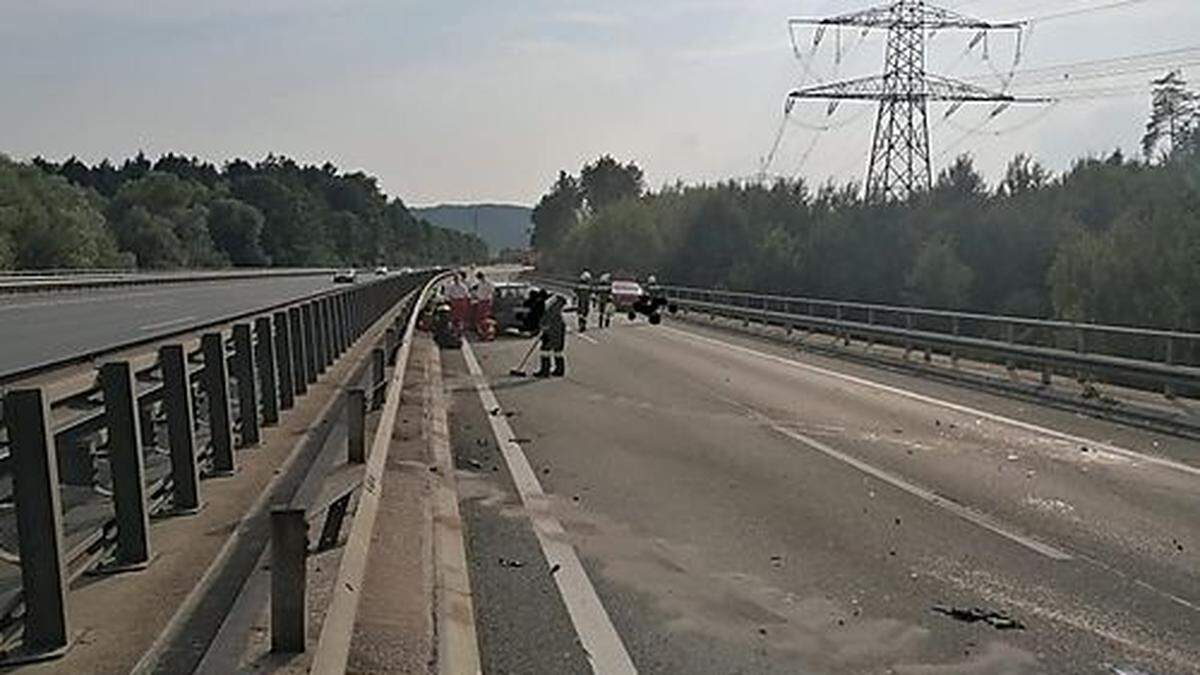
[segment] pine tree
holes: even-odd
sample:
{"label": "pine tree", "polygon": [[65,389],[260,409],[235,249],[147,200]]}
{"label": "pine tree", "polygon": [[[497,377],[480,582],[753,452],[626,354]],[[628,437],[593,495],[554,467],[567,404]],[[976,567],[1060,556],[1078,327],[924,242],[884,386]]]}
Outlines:
{"label": "pine tree", "polygon": [[1147,159],[1152,159],[1156,148],[1165,141],[1168,147],[1162,154],[1167,158],[1185,146],[1196,131],[1198,119],[1197,96],[1188,89],[1180,71],[1175,69],[1162,77],[1152,81],[1154,88],[1152,94],[1152,110],[1142,142],[1143,153]]}

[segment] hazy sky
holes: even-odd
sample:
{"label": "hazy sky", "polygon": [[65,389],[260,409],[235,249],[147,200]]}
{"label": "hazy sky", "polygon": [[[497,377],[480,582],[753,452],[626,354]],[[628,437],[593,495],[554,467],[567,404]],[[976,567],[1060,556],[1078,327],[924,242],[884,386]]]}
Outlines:
{"label": "hazy sky", "polygon": [[[85,160],[176,151],[218,161],[234,156],[256,159],[273,152],[376,174],[387,191],[411,204],[487,200],[532,204],[563,168],[575,171],[585,161],[605,152],[641,163],[652,186],[680,179],[691,182],[753,175],[780,122],[784,94],[803,81],[869,75],[882,69],[883,35],[826,34],[814,55],[811,31],[796,31],[801,61],[794,54],[785,19],[862,9],[872,3],[849,0],[611,0],[590,3],[542,0],[416,2],[401,0],[0,0],[0,87],[6,94],[0,110],[1,151],[18,158],[79,156]],[[969,151],[991,177],[1014,152],[1027,151],[1057,170],[1081,154],[1136,148],[1149,103],[1146,93],[1007,110],[990,120],[994,106],[964,108],[943,122],[944,105],[930,110],[938,164]],[[1195,0],[1126,0],[1123,6],[1037,21],[1026,38],[1021,69],[1200,46],[1200,3]],[[844,104],[829,117],[824,103],[799,106],[771,171],[820,181],[859,178],[864,170],[875,109],[865,104]],[[1016,41],[1000,36],[989,39],[989,61],[982,60],[982,45],[966,52],[972,33],[944,33],[932,39],[929,69],[994,85],[1011,66]],[[1113,4],[1120,0],[947,0],[947,6],[988,18],[1038,17]],[[1057,93],[1144,83],[1172,63],[1185,63],[1200,85],[1199,50],[1153,61],[1154,72],[1133,72],[1120,79],[1046,84],[1033,76],[1027,89]]]}

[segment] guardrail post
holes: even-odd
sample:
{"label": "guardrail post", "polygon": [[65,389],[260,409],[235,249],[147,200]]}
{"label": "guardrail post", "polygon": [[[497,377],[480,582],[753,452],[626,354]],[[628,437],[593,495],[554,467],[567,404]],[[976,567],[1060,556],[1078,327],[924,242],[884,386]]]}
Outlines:
{"label": "guardrail post", "polygon": [[132,368],[127,360],[102,364],[100,371],[100,378],[103,391],[108,439],[108,454],[112,480],[114,507],[117,525],[117,536],[115,560],[112,569],[119,570],[138,569],[146,566],[150,559],[148,532],[149,525],[144,480],[144,469],[139,421]]}
{"label": "guardrail post", "polygon": [[385,332],[385,339],[387,362],[390,366],[395,363],[396,353],[398,346],[398,332],[397,328],[393,326],[389,326]]}
{"label": "guardrail post", "polygon": [[[957,337],[960,333],[960,322],[958,317],[954,316],[952,319],[952,334]],[[956,349],[951,348],[950,352],[951,366],[957,368],[958,366],[958,353]]]}
{"label": "guardrail post", "polygon": [[40,388],[11,390],[4,395],[4,409],[10,447],[22,589],[25,609],[23,619],[24,630],[20,652],[8,659],[8,663],[53,658],[66,652],[69,641],[62,515],[53,435],[51,431],[49,407]]}
{"label": "guardrail post", "polygon": [[271,595],[270,604],[272,653],[300,653],[305,651],[307,611],[306,607],[307,525],[304,509],[285,508],[271,510]]}
{"label": "guardrail post", "polygon": [[293,307],[288,309],[288,316],[290,331],[292,364],[294,395],[299,396],[306,394],[308,381],[307,368],[307,355],[303,319],[300,307]]}
{"label": "guardrail post", "polygon": [[274,312],[272,318],[274,330],[275,362],[278,375],[279,409],[288,410],[294,407],[295,387],[293,373],[293,352],[288,314],[283,311]]}
{"label": "guardrail post", "polygon": [[385,354],[382,348],[377,347],[372,350],[372,387],[371,410],[378,410],[383,406],[385,395]]}
{"label": "guardrail post", "polygon": [[[914,345],[911,337],[907,337],[905,343],[904,359],[907,361],[909,358]],[[911,332],[913,329],[913,317],[911,312],[905,312],[905,326],[907,331]]]}
{"label": "guardrail post", "polygon": [[95,434],[88,434],[81,437],[72,437],[67,442],[68,446],[65,451],[56,451],[56,463],[59,479],[63,485],[69,485],[92,488],[96,483],[96,475],[95,458],[98,442]]}
{"label": "guardrail post", "polygon": [[212,470],[215,475],[231,475],[235,470],[233,453],[232,428],[228,382],[228,372],[223,335],[217,331],[202,335],[202,348],[204,368],[203,375],[203,385],[208,407],[208,420],[210,432],[210,441],[213,453]]}
{"label": "guardrail post", "polygon": [[366,411],[364,390],[360,388],[352,388],[347,391],[346,405],[348,432],[348,462],[352,464],[360,464],[365,463],[365,419]]}
{"label": "guardrail post", "polygon": [[[1165,358],[1164,360],[1167,365],[1174,365],[1174,341],[1172,337],[1168,335],[1165,339]],[[1175,392],[1173,386],[1169,383],[1165,383],[1163,393],[1166,398],[1171,399],[1175,399]]]}
{"label": "guardrail post", "polygon": [[327,334],[325,330],[325,305],[323,299],[318,299],[313,302],[314,333],[316,344],[316,357],[317,373],[322,374],[325,372],[327,365],[330,361],[328,354],[329,345],[327,339]]}
{"label": "guardrail post", "polygon": [[322,310],[322,321],[321,326],[326,348],[324,352],[325,358],[325,366],[328,367],[332,365],[337,358],[336,345],[334,341],[333,320],[333,304],[331,299],[327,296],[321,300]]}
{"label": "guardrail post", "polygon": [[159,362],[163,377],[163,389],[171,463],[173,509],[178,513],[196,512],[200,508],[199,491],[199,478],[195,453],[192,396],[184,347],[178,343],[159,347]]}
{"label": "guardrail post", "polygon": [[350,342],[348,332],[348,325],[346,309],[346,294],[341,292],[335,299],[336,316],[337,320],[336,325],[339,348],[339,352],[344,353],[348,348]]}
{"label": "guardrail post", "polygon": [[308,384],[316,383],[319,371],[318,366],[319,357],[316,330],[315,303],[310,302],[302,305],[303,338],[306,363],[305,368],[306,380]]}
{"label": "guardrail post", "polygon": [[335,347],[334,357],[340,356],[345,350],[345,345],[342,332],[341,294],[330,297],[331,319],[331,326],[332,340]]}
{"label": "guardrail post", "polygon": [[[1010,321],[1006,325],[1006,342],[1011,345],[1016,343],[1015,335],[1016,327],[1015,323]],[[1016,370],[1016,362],[1012,359],[1008,359],[1006,362],[1006,368],[1011,371]]]}
{"label": "guardrail post", "polygon": [[258,399],[256,390],[255,367],[250,324],[238,323],[233,326],[234,358],[234,377],[236,381],[238,402],[238,420],[240,424],[240,447],[252,446],[260,443],[260,434],[258,414]]}
{"label": "guardrail post", "polygon": [[264,426],[273,426],[279,423],[279,398],[277,384],[275,345],[272,333],[271,318],[264,316],[255,319],[254,326],[255,339],[254,348],[254,353],[256,360],[256,369],[261,390],[262,422]]}

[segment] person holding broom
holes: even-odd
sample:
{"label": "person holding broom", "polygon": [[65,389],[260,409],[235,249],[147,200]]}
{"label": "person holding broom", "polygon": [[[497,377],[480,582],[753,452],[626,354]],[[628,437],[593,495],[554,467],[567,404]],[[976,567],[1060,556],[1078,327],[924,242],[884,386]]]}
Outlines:
{"label": "person holding broom", "polygon": [[[556,295],[547,302],[545,312],[541,320],[541,347],[540,368],[534,375],[539,378],[553,377],[563,377],[565,373],[565,357],[566,327],[563,315],[566,303],[565,297]],[[553,359],[553,370],[550,368]]]}

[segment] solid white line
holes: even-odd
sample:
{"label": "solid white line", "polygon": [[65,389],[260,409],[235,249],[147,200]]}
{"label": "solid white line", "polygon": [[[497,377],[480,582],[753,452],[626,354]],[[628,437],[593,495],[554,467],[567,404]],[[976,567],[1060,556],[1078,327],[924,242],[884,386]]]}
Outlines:
{"label": "solid white line", "polygon": [[1099,450],[1103,450],[1128,459],[1145,462],[1200,477],[1200,468],[1168,459],[1145,454],[1096,440],[1059,431],[1038,425],[888,385],[801,362],[788,358],[666,326],[660,326],[661,330],[692,340],[706,343],[789,366],[801,370],[805,370],[889,393],[927,404],[936,406],[1061,440]]}
{"label": "solid white line", "polygon": [[898,476],[873,466],[786,426],[750,407],[726,397],[720,397],[728,403],[743,410],[756,419],[778,433],[799,442],[832,458],[840,461],[933,505],[937,506],[954,514],[965,520],[1010,540],[1035,552],[1058,561],[1073,560],[1072,554],[1054,546],[1006,528],[988,516],[912,483]]}
{"label": "solid white line", "polygon": [[589,658],[593,671],[605,675],[637,672],[627,651],[587,575],[574,549],[565,539],[563,526],[550,512],[549,501],[519,444],[513,441],[515,435],[504,415],[494,415],[490,412],[501,407],[490,387],[469,343],[463,342],[462,352],[489,421],[498,446],[501,450],[522,502],[530,515],[534,531],[549,566],[560,565],[559,571],[553,576],[579,639]]}
{"label": "solid white line", "polygon": [[137,330],[144,331],[148,331],[167,327],[196,319],[197,317],[193,315],[190,315],[185,317],[142,326]]}
{"label": "solid white line", "polygon": [[576,332],[577,337],[592,344],[600,344],[597,340],[586,334]]}

